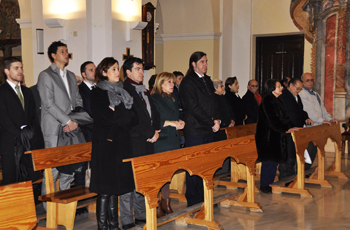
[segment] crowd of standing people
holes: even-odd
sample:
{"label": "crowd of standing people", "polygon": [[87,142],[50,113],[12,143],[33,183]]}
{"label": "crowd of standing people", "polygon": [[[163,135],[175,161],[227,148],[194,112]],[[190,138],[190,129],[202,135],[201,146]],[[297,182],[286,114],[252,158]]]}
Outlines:
{"label": "crowd of standing people", "polygon": [[[194,52],[190,57],[186,76],[178,71],[172,72],[162,72],[151,78],[149,92],[143,83],[144,77],[143,60],[136,57],[129,57],[122,66],[112,57],[106,57],[97,66],[91,61],[83,63],[81,67],[82,82],[78,87],[75,74],[66,69],[69,62],[67,45],[59,41],[52,43],[48,49],[48,55],[52,64],[45,70],[40,73],[37,84],[31,90],[20,84],[23,80],[23,65],[19,59],[12,57],[4,59],[4,71],[8,79],[0,88],[0,93],[6,100],[0,101],[0,152],[2,157],[3,175],[3,185],[12,183],[25,179],[37,180],[38,176],[31,166],[30,155],[23,156],[23,151],[44,148],[48,148],[92,141],[90,192],[98,193],[96,213],[98,229],[119,229],[118,206],[118,195],[119,201],[121,226],[124,230],[145,222],[146,216],[144,196],[135,191],[131,162],[123,163],[123,159],[141,156],[209,143],[226,139],[225,133],[220,128],[256,123],[256,143],[258,155],[258,161],[262,162],[260,189],[266,193],[271,193],[270,184],[274,181],[279,163],[280,180],[294,174],[295,162],[295,150],[292,138],[286,131],[296,131],[307,125],[312,125],[335,122],[325,109],[319,95],[313,88],[314,78],[307,72],[299,79],[289,79],[284,87],[277,80],[271,79],[265,83],[265,93],[263,97],[258,93],[258,83],[255,79],[248,82],[247,91],[242,99],[239,95],[239,83],[237,77],[228,77],[225,82],[214,80],[207,76],[208,60],[205,52]],[[59,178],[59,190],[69,189],[72,182],[76,185],[83,185],[87,162],[52,169],[55,182]],[[191,206],[204,201],[203,183],[200,177],[186,173],[186,193],[187,205]],[[162,187],[157,210],[157,217],[172,213],[169,195],[169,182]],[[15,164],[19,161],[26,167],[27,173],[20,172]],[[315,157],[315,147],[311,143],[308,149],[311,159]],[[230,162],[226,160],[220,172],[229,172]],[[42,186],[42,194],[46,193],[44,176]],[[184,137],[180,137],[180,130],[184,131]],[[19,154],[13,154],[15,149]]]}

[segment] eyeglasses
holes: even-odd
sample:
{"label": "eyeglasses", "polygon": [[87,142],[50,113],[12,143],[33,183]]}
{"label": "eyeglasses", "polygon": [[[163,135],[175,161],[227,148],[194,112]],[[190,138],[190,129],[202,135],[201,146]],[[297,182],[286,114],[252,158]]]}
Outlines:
{"label": "eyeglasses", "polygon": [[314,79],[305,79],[306,82],[314,82]]}

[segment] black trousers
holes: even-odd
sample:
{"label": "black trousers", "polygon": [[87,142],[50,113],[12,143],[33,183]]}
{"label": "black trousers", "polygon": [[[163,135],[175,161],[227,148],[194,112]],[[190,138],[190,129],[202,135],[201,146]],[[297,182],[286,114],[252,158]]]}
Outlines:
{"label": "black trousers", "polygon": [[286,137],[287,137],[287,162],[279,164],[278,171],[279,169],[279,178],[280,180],[284,178],[288,177],[292,175],[295,175],[296,155],[295,145],[291,135],[289,132]]}
{"label": "black trousers", "polygon": [[[317,154],[317,146],[316,146],[311,142],[310,141],[307,149],[311,159],[312,163],[313,163]],[[312,164],[305,163],[305,170],[307,170],[311,168]]]}
{"label": "black trousers", "polygon": [[276,175],[277,167],[278,163],[272,162],[262,162],[260,180],[260,186],[262,187],[269,186],[272,182],[273,184]]}
{"label": "black trousers", "polygon": [[[201,202],[204,202],[204,197],[203,180],[202,178],[196,175],[191,176],[187,171],[186,173],[186,191],[185,196],[187,200],[187,205],[188,207]],[[189,147],[204,144],[213,142],[213,138],[214,134],[203,134],[205,135],[189,136],[185,136],[185,147]]]}

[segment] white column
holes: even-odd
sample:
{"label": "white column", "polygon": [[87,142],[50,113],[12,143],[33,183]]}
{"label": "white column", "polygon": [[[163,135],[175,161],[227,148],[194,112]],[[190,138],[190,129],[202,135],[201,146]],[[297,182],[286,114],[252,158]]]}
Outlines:
{"label": "white column", "polygon": [[97,65],[103,58],[112,56],[112,21],[111,0],[103,0],[105,1],[97,0],[86,0],[87,18],[87,38],[88,36],[87,45],[87,56],[88,60],[91,60]]}

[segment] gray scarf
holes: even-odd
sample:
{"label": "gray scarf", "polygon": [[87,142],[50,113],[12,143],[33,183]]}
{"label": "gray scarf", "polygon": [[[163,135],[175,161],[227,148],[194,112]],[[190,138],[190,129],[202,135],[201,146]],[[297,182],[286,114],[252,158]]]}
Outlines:
{"label": "gray scarf", "polygon": [[151,117],[152,117],[151,108],[148,97],[146,93],[147,91],[146,87],[142,84],[142,85],[133,84],[131,83],[135,88],[137,92],[141,95],[144,100],[145,101],[147,110],[150,116]]}
{"label": "gray scarf", "polygon": [[133,103],[133,99],[127,91],[123,89],[123,84],[121,81],[113,83],[106,80],[98,82],[96,86],[104,90],[107,90],[110,103],[110,106],[113,108],[121,103],[123,103],[127,109],[131,108]]}

